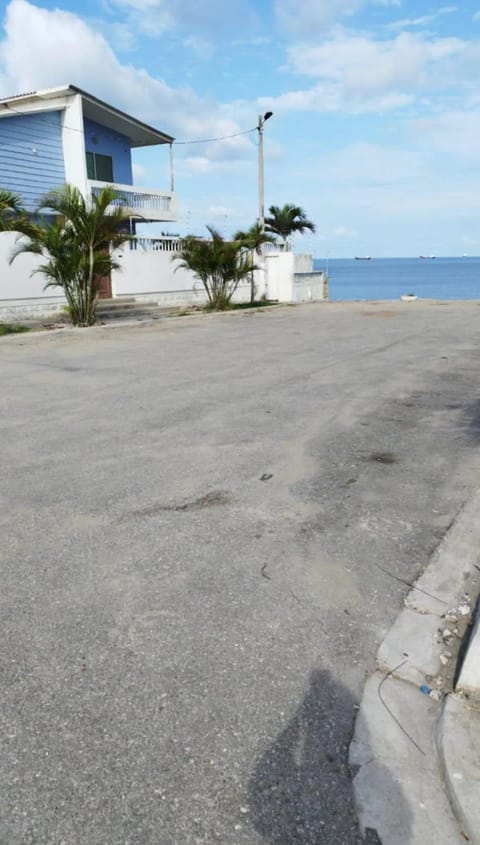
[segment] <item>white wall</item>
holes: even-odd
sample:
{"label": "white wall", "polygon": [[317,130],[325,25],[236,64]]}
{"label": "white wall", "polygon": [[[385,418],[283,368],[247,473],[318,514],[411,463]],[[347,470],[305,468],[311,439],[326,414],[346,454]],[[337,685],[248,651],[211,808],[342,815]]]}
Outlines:
{"label": "white wall", "polygon": [[295,258],[293,252],[280,252],[276,253],[267,253],[265,257],[265,265],[266,269],[265,274],[266,289],[265,293],[267,298],[287,302],[292,301],[292,290]]}
{"label": "white wall", "polygon": [[78,188],[84,196],[88,196],[88,190],[85,145],[82,99],[81,94],[76,94],[67,99],[67,104],[63,114],[63,123],[62,138],[64,155],[65,177],[66,182]]}
{"label": "white wall", "polygon": [[[120,269],[112,273],[112,291],[114,297],[125,296],[133,296],[136,300],[155,301],[164,306],[177,305],[202,304],[208,300],[203,285],[190,271],[179,267],[178,262],[172,261],[173,252],[124,248],[116,252],[115,257],[120,265]],[[234,296],[234,302],[249,301],[250,285],[246,282],[239,285]]]}
{"label": "white wall", "polygon": [[313,272],[313,256],[309,254],[295,254],[294,265],[296,273],[309,273]]}
{"label": "white wall", "polygon": [[131,295],[189,290],[203,289],[202,284],[189,272],[180,268],[175,272],[177,264],[171,260],[173,253],[139,249],[130,250],[127,244],[124,249],[117,251],[115,257],[120,265],[120,270],[112,272],[112,290],[114,296]]}
{"label": "white wall", "polygon": [[305,273],[295,274],[292,292],[292,302],[306,302],[328,300],[328,283],[326,275],[322,272],[314,272],[310,273],[306,272]]}
{"label": "white wall", "polygon": [[15,300],[63,298],[61,290],[50,288],[44,291],[45,279],[43,275],[33,272],[41,262],[41,258],[28,254],[24,254],[17,257],[10,266],[9,262],[19,234],[2,232],[0,236],[0,302]]}

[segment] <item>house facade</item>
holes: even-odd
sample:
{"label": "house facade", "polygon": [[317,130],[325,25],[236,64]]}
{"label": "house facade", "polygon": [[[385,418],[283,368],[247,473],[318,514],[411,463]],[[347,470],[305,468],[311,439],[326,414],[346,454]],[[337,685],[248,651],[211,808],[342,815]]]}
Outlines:
{"label": "house facade", "polygon": [[[174,221],[176,217],[172,151],[173,137],[144,123],[72,85],[61,87],[0,99],[0,186],[19,194],[30,212],[36,208],[41,197],[49,191],[67,183],[78,187],[86,198],[107,184],[114,186],[131,216],[132,224],[140,218],[143,222]],[[168,146],[170,171],[168,190],[134,187],[131,151],[136,147]]]}
{"label": "house facade", "polygon": [[[174,222],[176,218],[172,148],[173,137],[142,122],[75,86],[71,85],[0,99],[0,187],[20,195],[28,212],[33,213],[44,195],[66,183],[76,186],[87,199],[107,185],[113,186],[130,219],[130,233],[136,235],[136,223]],[[181,245],[175,237],[149,237],[143,226],[142,236],[132,238],[115,256],[120,268],[102,281],[100,294],[102,298],[155,303],[164,306],[205,302],[205,293],[199,280],[189,271],[179,267],[173,259]],[[37,271],[39,257],[25,253],[9,264],[17,235],[13,233],[0,233],[0,320],[10,320],[48,317],[60,311],[66,302],[60,288],[45,288],[45,279]],[[286,301],[297,301],[300,289],[304,299],[324,298],[320,280],[304,276],[301,285],[296,276],[293,255],[269,254],[257,274],[256,283],[258,294]],[[167,190],[134,186],[131,150],[136,147],[158,146],[168,153],[165,162]],[[249,299],[249,282],[244,282],[236,291],[236,300]]]}

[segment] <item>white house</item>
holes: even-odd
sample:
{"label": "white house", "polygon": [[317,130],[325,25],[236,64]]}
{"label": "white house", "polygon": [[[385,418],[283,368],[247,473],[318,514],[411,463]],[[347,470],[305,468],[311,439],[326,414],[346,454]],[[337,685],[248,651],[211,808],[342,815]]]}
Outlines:
{"label": "white house", "polygon": [[[175,139],[73,85],[31,92],[0,99],[0,187],[20,195],[28,211],[33,212],[44,194],[66,183],[74,184],[87,198],[107,184],[112,185],[129,212],[131,233],[135,233],[135,222],[173,222],[176,218],[172,148]],[[122,268],[103,283],[101,294],[104,298],[132,297],[166,305],[202,301],[203,291],[192,275],[183,269],[175,273],[171,258],[179,246],[175,239],[150,238],[144,233],[117,254]],[[10,267],[8,261],[16,238],[9,232],[0,235],[0,319],[41,315],[57,310],[65,303],[60,290],[49,288],[45,291],[43,277],[32,272],[39,261],[31,255],[20,255]],[[169,154],[164,167],[169,190],[134,186],[131,149],[147,146],[168,147]],[[293,290],[295,269],[292,256],[278,255],[267,259],[267,268],[258,276],[259,289],[271,297],[289,301],[298,301],[300,288]],[[308,298],[322,298],[318,278],[309,278]],[[248,297],[248,284],[238,290],[238,298]]]}

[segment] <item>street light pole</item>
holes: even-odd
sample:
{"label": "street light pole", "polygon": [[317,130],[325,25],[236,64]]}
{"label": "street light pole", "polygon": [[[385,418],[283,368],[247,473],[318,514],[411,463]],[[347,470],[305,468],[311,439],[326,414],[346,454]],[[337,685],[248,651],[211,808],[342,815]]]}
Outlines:
{"label": "street light pole", "polygon": [[263,132],[264,130],[264,123],[274,114],[271,112],[267,112],[263,115],[259,115],[257,128],[258,134],[258,189],[259,211],[259,225],[262,233],[264,233],[265,225],[264,174]]}

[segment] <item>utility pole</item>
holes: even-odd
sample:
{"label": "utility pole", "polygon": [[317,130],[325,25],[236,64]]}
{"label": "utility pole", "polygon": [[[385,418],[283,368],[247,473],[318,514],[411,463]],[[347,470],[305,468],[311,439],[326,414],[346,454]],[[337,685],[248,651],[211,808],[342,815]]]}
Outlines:
{"label": "utility pole", "polygon": [[264,163],[263,140],[264,123],[272,117],[273,113],[269,111],[263,115],[259,115],[257,128],[258,134],[258,179],[259,223],[262,233],[264,232],[265,224],[265,210],[264,187]]}

